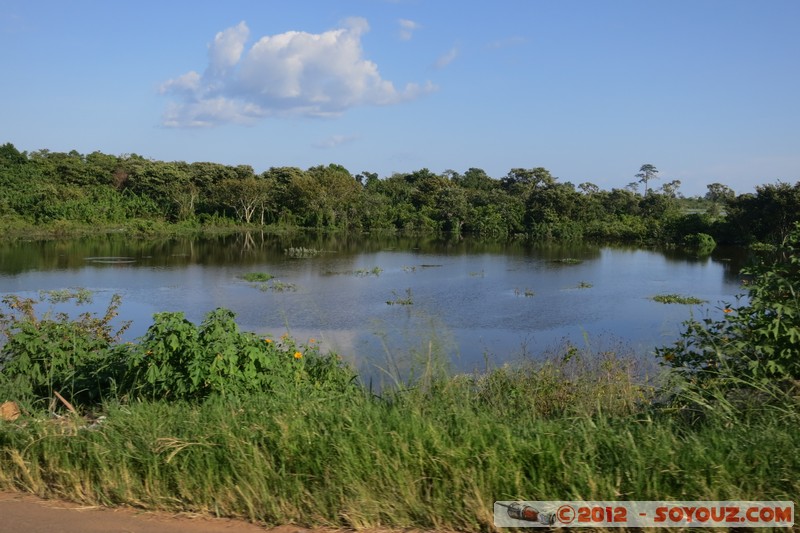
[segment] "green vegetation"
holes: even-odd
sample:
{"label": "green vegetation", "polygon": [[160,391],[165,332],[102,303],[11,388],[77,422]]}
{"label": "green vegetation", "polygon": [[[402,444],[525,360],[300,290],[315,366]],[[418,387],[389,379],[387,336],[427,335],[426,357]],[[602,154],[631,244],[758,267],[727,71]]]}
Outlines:
{"label": "green vegetation", "polygon": [[667,304],[699,305],[706,303],[706,301],[695,297],[688,296],[684,296],[677,294],[663,294],[654,296],[651,299],[657,302]]}
{"label": "green vegetation", "polygon": [[800,491],[800,455],[789,452],[800,447],[800,411],[797,290],[800,225],[779,248],[750,271],[748,303],[729,310],[720,321],[689,322],[682,341],[658,352],[669,372],[659,381],[645,379],[633,361],[613,352],[594,352],[571,346],[545,361],[528,360],[477,374],[451,375],[440,361],[428,361],[417,377],[378,392],[365,388],[335,354],[320,354],[313,339],[302,345],[287,337],[278,340],[239,331],[229,310],[217,309],[196,326],[177,313],[158,313],[146,335],[135,343],[122,343],[110,324],[119,302],[115,297],[102,318],[85,314],[73,320],[58,314],[35,315],[34,301],[8,296],[1,326],[7,339],[0,352],[0,399],[17,401],[23,416],[0,423],[0,488],[103,505],[129,504],[145,508],[239,517],[267,524],[325,525],[351,528],[384,527],[484,531],[492,529],[492,502],[497,499],[790,500]]}
{"label": "green vegetation", "polygon": [[592,288],[593,286],[593,284],[585,281],[581,281],[578,285],[577,288],[581,289]]}
{"label": "green vegetation", "polygon": [[377,277],[383,272],[382,268],[376,266],[371,269],[358,269],[354,271],[354,275],[360,277],[364,277],[372,275]]}
{"label": "green vegetation", "polygon": [[784,386],[796,385],[800,379],[800,224],[795,224],[794,229],[774,251],[764,251],[757,264],[746,270],[748,293],[744,304],[725,304],[724,319],[716,321],[707,319],[702,321],[692,320],[686,323],[686,329],[681,339],[672,347],[660,349],[657,354],[682,377],[694,384],[740,388],[742,383],[778,383]]}
{"label": "green vegetation", "polygon": [[[624,188],[605,191],[588,181],[577,185],[560,181],[543,167],[513,168],[504,176],[494,179],[478,168],[437,174],[425,169],[380,178],[369,171],[354,175],[338,164],[308,168],[274,167],[258,175],[250,166],[156,161],[134,154],[117,156],[100,153],[19,152],[10,142],[0,146],[0,228],[7,237],[41,235],[55,237],[116,229],[137,236],[205,231],[230,231],[240,228],[307,228],[342,231],[472,234],[491,239],[512,238],[644,242],[682,246],[686,237],[703,233],[722,243],[777,242],[784,238],[800,214],[800,184],[763,185],[753,194],[736,195],[726,185],[711,183],[705,198],[682,198],[679,180],[666,181],[658,189],[651,187],[659,172],[651,163],[642,166],[636,180]],[[318,250],[286,248],[290,257],[312,257]],[[643,183],[644,195],[637,190]]]}
{"label": "green vegetation", "polygon": [[[648,380],[622,355],[567,346],[560,355],[464,375],[450,375],[434,360],[412,379],[377,392],[369,387],[334,353],[321,353],[314,340],[274,339],[239,330],[231,311],[219,308],[194,325],[180,313],[157,313],[145,336],[132,343],[120,340],[127,324],[114,325],[120,298],[113,297],[102,317],[87,312],[74,317],[42,308],[49,304],[90,302],[85,290],[41,292],[38,299],[7,295],[0,318],[0,400],[18,404],[21,417],[0,422],[0,488],[97,504],[207,513],[275,524],[445,529],[491,531],[491,503],[497,499],[654,500],[792,500],[800,489],[800,413],[800,225],[800,185],[763,185],[753,194],[736,196],[726,186],[714,183],[703,201],[682,202],[675,180],[652,189],[658,170],[645,164],[630,187],[606,192],[591,184],[559,183],[545,168],[514,169],[497,181],[478,169],[437,175],[425,169],[382,179],[369,172],[354,176],[338,164],[308,169],[274,168],[257,176],[250,167],[158,162],[135,156],[39,152],[24,155],[8,144],[0,146],[0,226],[7,235],[38,228],[59,236],[90,227],[116,226],[133,235],[241,226],[472,233],[494,238],[647,240],[679,246],[706,242],[761,242],[759,262],[746,271],[748,294],[736,304],[724,304],[722,319],[689,320],[679,342],[656,350],[665,374]],[[295,288],[260,272],[248,281],[270,291]],[[678,295],[658,295],[656,302],[698,304],[703,301]],[[318,248],[286,247],[289,257],[313,257]],[[386,304],[413,305],[411,289],[407,290]]]}
{"label": "green vegetation", "polygon": [[254,272],[242,275],[241,278],[249,282],[260,290],[265,292],[269,291],[280,292],[293,291],[297,290],[296,284],[288,283],[277,279],[271,274],[260,272]]}
{"label": "green vegetation", "polygon": [[396,291],[392,291],[394,299],[385,301],[389,305],[413,305],[413,296],[412,291],[409,287],[406,291],[406,296],[402,297],[397,294]]}
{"label": "green vegetation", "polygon": [[709,255],[716,247],[716,242],[713,237],[705,233],[695,233],[684,237],[682,243],[683,247],[687,250],[701,256]]}
{"label": "green vegetation", "polygon": [[250,272],[252,273],[247,273],[241,276],[241,278],[249,282],[266,282],[271,280],[275,277],[271,274],[260,272]]}
{"label": "green vegetation", "polygon": [[260,288],[265,291],[270,290],[277,292],[288,292],[297,291],[297,286],[293,283],[285,282],[275,279],[268,285],[262,285]]}

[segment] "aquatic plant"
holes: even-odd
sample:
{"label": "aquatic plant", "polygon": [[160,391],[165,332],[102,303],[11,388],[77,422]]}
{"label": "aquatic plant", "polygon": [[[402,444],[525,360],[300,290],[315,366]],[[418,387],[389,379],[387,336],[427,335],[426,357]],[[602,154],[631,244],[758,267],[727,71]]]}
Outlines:
{"label": "aquatic plant", "polygon": [[662,294],[660,295],[656,295],[650,298],[654,301],[661,303],[668,304],[700,305],[708,302],[707,301],[694,297],[688,296],[684,296],[677,294]]}
{"label": "aquatic plant", "polygon": [[413,305],[413,297],[411,288],[407,288],[405,292],[406,292],[406,297],[404,298],[400,296],[393,289],[392,293],[395,299],[391,300],[387,300],[386,303],[389,305]]}
{"label": "aquatic plant", "polygon": [[274,276],[268,273],[262,272],[252,272],[244,274],[241,278],[249,282],[266,282],[274,278]]}

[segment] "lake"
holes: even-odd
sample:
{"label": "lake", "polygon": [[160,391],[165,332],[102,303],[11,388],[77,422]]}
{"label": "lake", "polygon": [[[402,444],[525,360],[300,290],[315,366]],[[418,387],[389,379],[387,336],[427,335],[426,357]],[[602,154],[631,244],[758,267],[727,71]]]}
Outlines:
{"label": "lake", "polygon": [[[154,312],[182,310],[191,321],[199,322],[207,312],[221,306],[235,311],[240,327],[276,338],[287,331],[302,343],[311,338],[338,352],[368,375],[405,375],[415,360],[433,353],[449,361],[455,371],[469,371],[558,350],[567,343],[596,350],[614,349],[647,358],[654,348],[678,339],[682,322],[692,316],[722,316],[722,302],[733,302],[742,291],[739,272],[746,259],[745,249],[719,247],[710,257],[696,258],[681,252],[588,244],[561,245],[518,242],[490,242],[469,238],[410,237],[298,233],[282,235],[245,233],[223,236],[139,240],[120,234],[62,241],[19,241],[0,244],[0,294],[34,295],[37,291],[80,287],[96,291],[95,302],[87,309],[102,312],[114,293],[123,296],[120,319],[133,321],[125,339],[132,340],[146,332]],[[668,293],[694,296],[709,302],[704,306],[667,305],[651,301],[651,296]],[[275,278],[265,283],[248,282],[241,277],[254,272],[268,273]]]}

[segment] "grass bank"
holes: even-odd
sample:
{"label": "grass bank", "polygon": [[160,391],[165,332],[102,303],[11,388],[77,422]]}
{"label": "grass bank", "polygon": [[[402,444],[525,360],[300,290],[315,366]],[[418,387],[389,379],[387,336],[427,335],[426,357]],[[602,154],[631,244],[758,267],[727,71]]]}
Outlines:
{"label": "grass bank", "polygon": [[267,524],[323,525],[354,528],[382,526],[491,531],[494,500],[790,500],[800,492],[800,440],[798,399],[790,397],[735,406],[723,400],[712,408],[680,409],[659,404],[653,389],[637,383],[627,362],[609,353],[576,358],[499,368],[482,375],[426,375],[414,384],[373,395],[361,387],[311,390],[283,389],[277,392],[233,396],[213,395],[200,402],[107,400],[88,416],[67,413],[56,418],[37,411],[0,425],[0,487],[101,505],[127,504],[150,509],[199,512],[246,519]]}

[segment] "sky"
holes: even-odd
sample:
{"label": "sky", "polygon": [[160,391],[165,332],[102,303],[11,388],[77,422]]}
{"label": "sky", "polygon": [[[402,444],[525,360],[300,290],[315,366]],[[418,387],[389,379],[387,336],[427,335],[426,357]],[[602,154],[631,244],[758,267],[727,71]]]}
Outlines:
{"label": "sky", "polygon": [[436,173],[480,168],[499,179],[513,168],[545,167],[562,182],[592,182],[605,189],[626,187],[644,163],[657,166],[657,185],[680,179],[683,195],[703,195],[709,183],[722,182],[740,193],[753,192],[757,184],[800,181],[800,1],[676,0],[665,1],[623,0],[459,0],[159,0],[0,0],[0,143],[12,142],[18,149],[136,154],[158,160],[251,165],[258,173],[277,166],[343,165],[353,173],[376,172],[382,177],[427,168]]}

